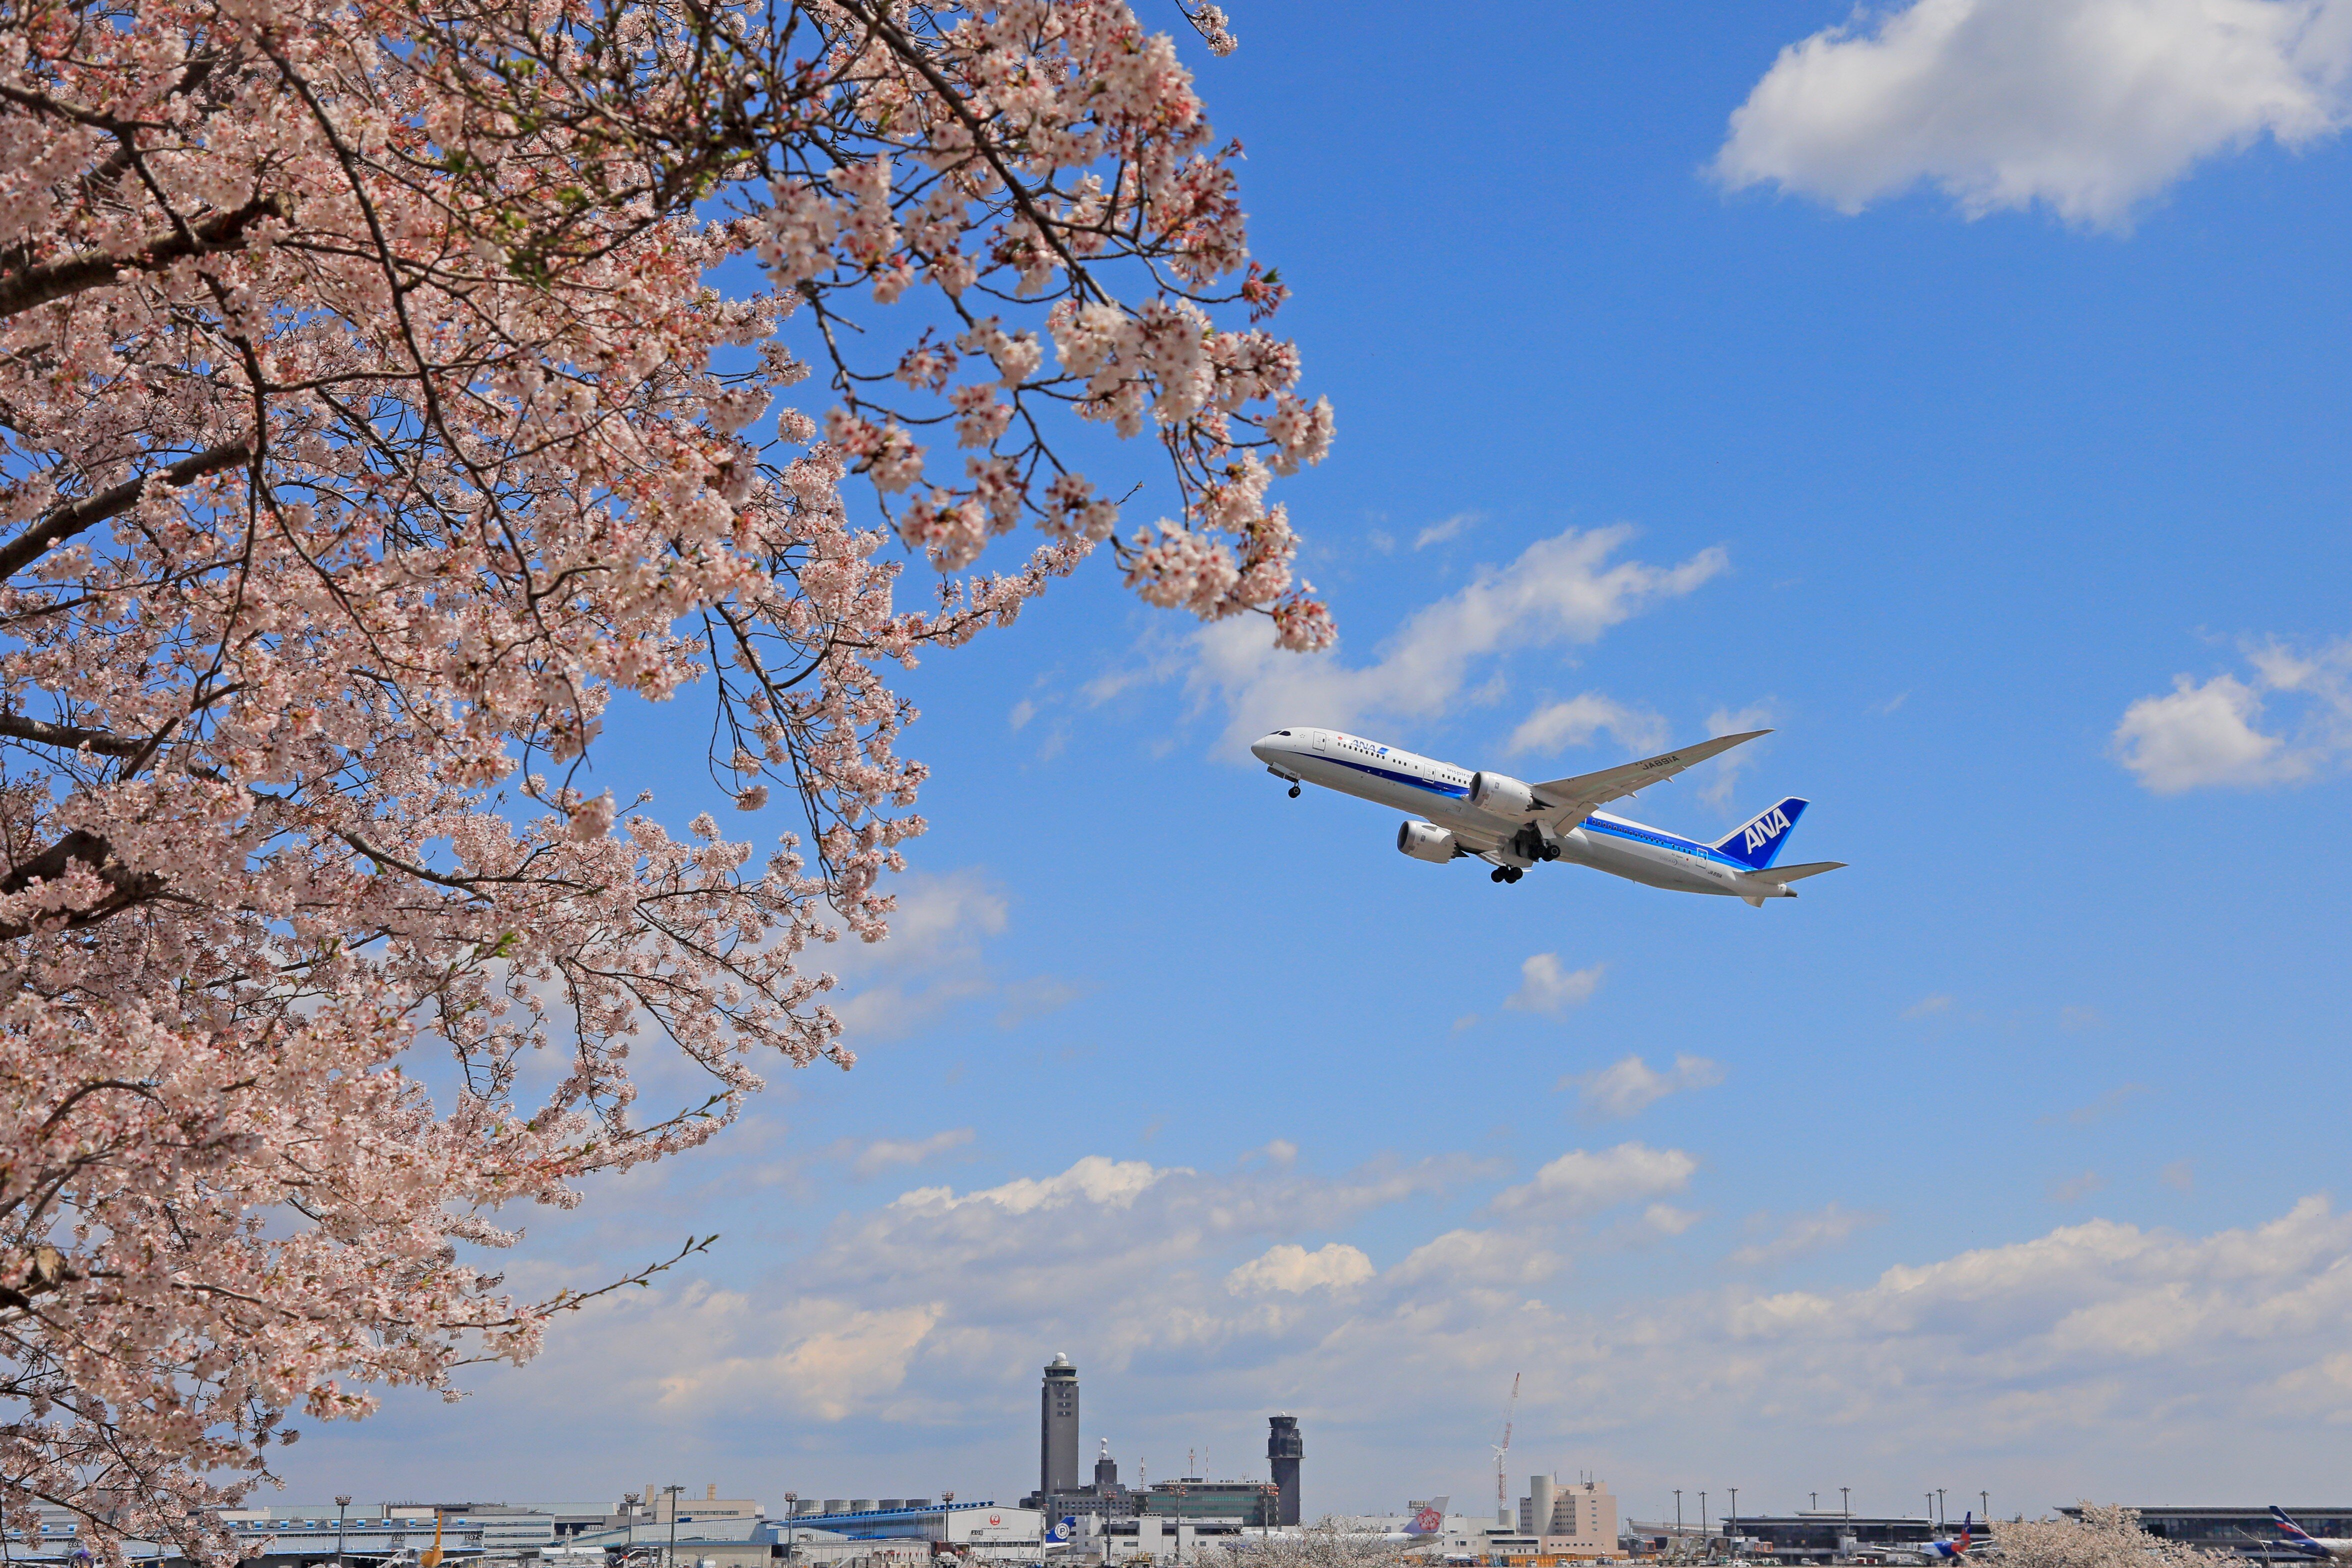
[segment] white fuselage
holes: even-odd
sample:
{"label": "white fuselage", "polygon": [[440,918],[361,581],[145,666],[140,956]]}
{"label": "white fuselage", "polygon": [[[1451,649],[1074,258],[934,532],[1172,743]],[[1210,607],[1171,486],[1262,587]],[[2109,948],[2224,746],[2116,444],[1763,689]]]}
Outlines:
{"label": "white fuselage", "polygon": [[[1401,810],[1495,848],[1471,851],[1492,864],[1523,869],[1536,863],[1511,844],[1527,819],[1485,812],[1470,804],[1471,771],[1343,732],[1295,727],[1267,735],[1253,745],[1251,752],[1280,774]],[[1786,885],[1757,877],[1745,867],[1706,844],[1596,810],[1558,838],[1561,858],[1661,889],[1754,899],[1794,896]]]}

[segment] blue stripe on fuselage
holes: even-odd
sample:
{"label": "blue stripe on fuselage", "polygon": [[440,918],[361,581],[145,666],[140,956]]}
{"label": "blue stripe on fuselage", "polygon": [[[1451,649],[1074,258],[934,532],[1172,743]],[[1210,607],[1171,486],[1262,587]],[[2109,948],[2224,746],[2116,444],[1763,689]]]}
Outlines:
{"label": "blue stripe on fuselage", "polygon": [[1639,825],[1627,824],[1612,819],[1605,819],[1596,814],[1587,817],[1581,826],[1587,830],[1668,848],[1712,862],[1747,869],[1737,861],[1704,845]]}
{"label": "blue stripe on fuselage", "polygon": [[1467,798],[1467,787],[1430,781],[1412,774],[1377,767],[1339,757],[1326,755],[1317,759],[1353,769],[1383,780],[1418,788],[1452,798]]}

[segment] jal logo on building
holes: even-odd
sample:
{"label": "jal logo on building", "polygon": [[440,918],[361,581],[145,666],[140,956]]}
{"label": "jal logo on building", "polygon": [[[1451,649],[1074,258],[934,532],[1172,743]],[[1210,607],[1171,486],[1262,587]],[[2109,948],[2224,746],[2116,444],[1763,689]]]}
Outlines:
{"label": "jal logo on building", "polygon": [[1790,828],[1790,824],[1784,812],[1777,806],[1773,811],[1750,825],[1746,832],[1745,847],[1751,852],[1762,847]]}
{"label": "jal logo on building", "polygon": [[992,1526],[1000,1526],[1003,1522],[1002,1515],[992,1513],[989,1517],[988,1522]]}

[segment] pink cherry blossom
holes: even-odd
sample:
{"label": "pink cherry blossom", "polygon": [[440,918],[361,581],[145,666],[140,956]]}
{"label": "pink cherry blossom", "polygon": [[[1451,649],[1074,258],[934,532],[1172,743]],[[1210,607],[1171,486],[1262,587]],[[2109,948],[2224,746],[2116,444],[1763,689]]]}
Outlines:
{"label": "pink cherry blossom", "polygon": [[[308,1420],[363,1417],[389,1384],[444,1390],[469,1361],[526,1361],[577,1296],[520,1299],[486,1265],[526,1205],[572,1206],[583,1179],[694,1147],[732,1121],[772,1063],[854,1062],[812,948],[885,936],[925,769],[898,750],[913,711],[885,674],[1000,626],[1100,543],[1142,598],[1212,619],[1259,614],[1286,648],[1330,644],[1273,481],[1328,449],[1329,406],[1305,399],[1296,349],[1262,328],[1288,290],[1250,258],[1234,167],[1173,46],[1118,0],[1006,0],[980,10],[862,0],[688,7],[671,0],[26,0],[0,22],[0,938],[14,981],[0,997],[0,1344],[8,1363],[0,1509],[70,1508],[101,1559],[139,1537],[220,1562],[238,1550],[209,1521]],[[791,809],[764,852],[701,816],[676,837],[597,742],[613,692],[716,703],[712,777],[742,813]],[[1055,451],[1073,416],[1165,448],[1177,516],[1123,537],[1117,503]],[[644,1104],[632,1064],[657,1047],[689,1058],[708,1092],[677,1104]],[[1181,3],[1213,51],[1233,47],[1222,11]],[[1003,535],[1035,527],[1025,559],[982,570]]]}

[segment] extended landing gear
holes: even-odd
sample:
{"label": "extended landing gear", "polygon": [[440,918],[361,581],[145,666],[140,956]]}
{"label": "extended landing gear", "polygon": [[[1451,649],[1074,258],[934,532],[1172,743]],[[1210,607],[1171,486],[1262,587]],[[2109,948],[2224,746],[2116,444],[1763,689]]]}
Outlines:
{"label": "extended landing gear", "polygon": [[1289,797],[1295,799],[1299,797],[1301,794],[1301,787],[1294,784],[1287,792]]}
{"label": "extended landing gear", "polygon": [[1517,868],[1507,867],[1498,867],[1490,873],[1490,879],[1497,883],[1517,883],[1524,873]]}

